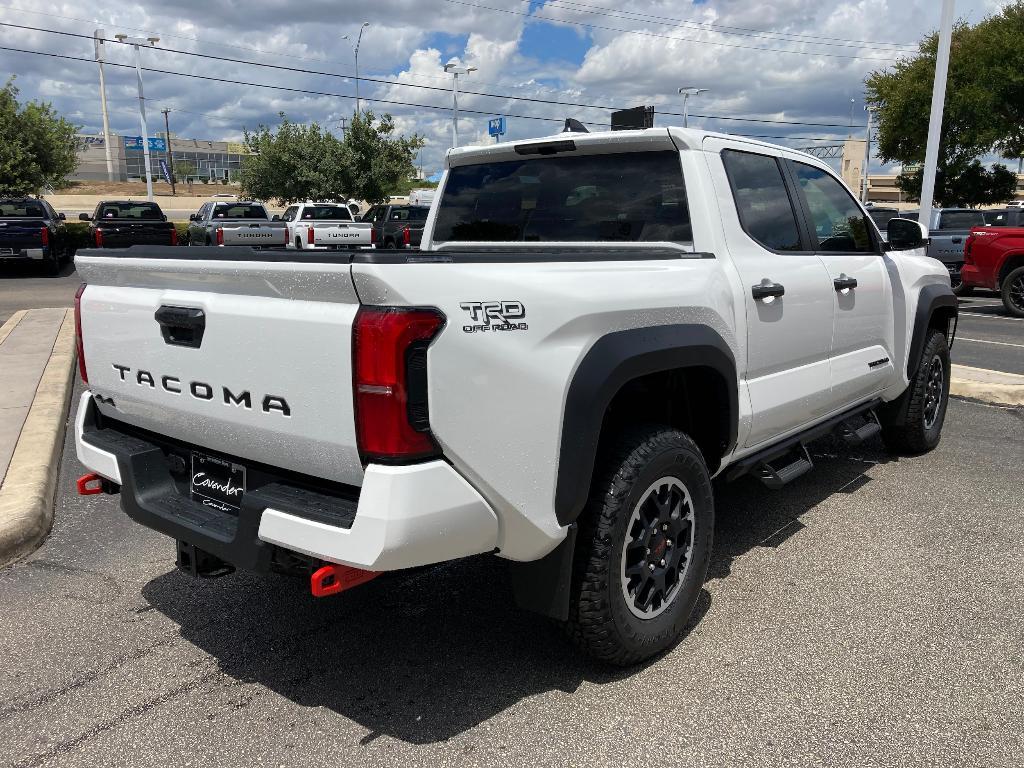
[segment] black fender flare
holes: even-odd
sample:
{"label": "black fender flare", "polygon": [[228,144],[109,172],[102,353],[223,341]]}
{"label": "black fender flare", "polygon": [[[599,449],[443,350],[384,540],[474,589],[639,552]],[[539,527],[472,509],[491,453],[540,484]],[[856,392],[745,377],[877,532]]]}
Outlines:
{"label": "black fender flare", "polygon": [[729,446],[735,446],[738,429],[738,382],[735,356],[723,337],[711,327],[703,324],[671,324],[613,332],[599,338],[586,353],[577,368],[569,385],[564,408],[555,493],[555,514],[560,525],[567,526],[577,519],[588,499],[605,413],[613,398],[626,383],[642,376],[669,370],[700,367],[713,369],[726,381],[729,407]]}
{"label": "black fender flare", "polygon": [[949,286],[942,284],[931,284],[923,287],[919,294],[915,314],[914,324],[908,352],[906,370],[908,379],[912,380],[918,368],[928,329],[931,323],[932,318],[937,311],[948,312],[954,318],[958,317],[958,299]]}

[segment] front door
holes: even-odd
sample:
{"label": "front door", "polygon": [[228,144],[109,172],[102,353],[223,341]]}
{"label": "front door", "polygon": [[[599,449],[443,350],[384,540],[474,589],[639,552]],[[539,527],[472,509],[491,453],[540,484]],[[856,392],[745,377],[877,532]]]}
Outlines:
{"label": "front door", "polygon": [[735,210],[726,204],[721,207],[726,240],[744,291],[747,326],[747,364],[746,381],[752,413],[751,429],[744,445],[755,447],[820,418],[829,410],[829,354],[832,338],[834,290],[824,265],[811,248],[805,228],[800,226],[791,185],[787,183],[781,159],[762,153],[753,145],[738,145],[718,139],[708,139],[704,147],[720,154],[722,164],[709,160],[719,198],[735,200]]}
{"label": "front door", "polygon": [[892,313],[893,302],[886,260],[881,251],[880,242],[864,211],[840,181],[823,169],[797,161],[790,162],[816,251],[828,271],[834,292],[835,305],[833,335],[830,355],[831,385],[834,409],[841,409],[865,400],[885,387],[892,379],[894,368],[892,351],[894,333]]}

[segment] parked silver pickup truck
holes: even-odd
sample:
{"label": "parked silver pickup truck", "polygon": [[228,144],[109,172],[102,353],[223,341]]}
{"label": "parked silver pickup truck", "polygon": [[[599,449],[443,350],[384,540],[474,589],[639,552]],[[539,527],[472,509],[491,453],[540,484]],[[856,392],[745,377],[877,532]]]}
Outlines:
{"label": "parked silver pickup truck", "polygon": [[[982,210],[965,208],[943,208],[932,210],[928,226],[930,240],[927,255],[942,262],[947,268],[954,293],[960,295],[965,289],[962,283],[961,272],[964,261],[964,247],[971,228],[987,225]],[[912,210],[901,213],[902,217],[918,220],[919,210]]]}
{"label": "parked silver pickup truck", "polygon": [[190,215],[189,234],[189,245],[248,246],[255,248],[282,247],[286,244],[286,225],[276,214],[271,220],[261,202],[211,202],[203,204],[198,213]]}

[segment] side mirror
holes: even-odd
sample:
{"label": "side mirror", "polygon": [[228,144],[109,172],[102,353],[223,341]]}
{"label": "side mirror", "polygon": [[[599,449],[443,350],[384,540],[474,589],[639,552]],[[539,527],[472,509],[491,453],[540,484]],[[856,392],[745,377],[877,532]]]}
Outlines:
{"label": "side mirror", "polygon": [[58,214],[58,216],[59,220],[63,221],[66,220],[66,216],[65,213],[62,212]]}
{"label": "side mirror", "polygon": [[281,219],[280,215],[276,214],[274,214],[271,219],[272,222],[281,221]]}
{"label": "side mirror", "polygon": [[84,221],[86,222],[91,221],[91,217],[86,213],[80,213],[78,217],[79,221]]}
{"label": "side mirror", "polygon": [[911,250],[925,247],[929,238],[929,231],[917,221],[904,218],[892,218],[887,225],[887,238],[889,250]]}
{"label": "side mirror", "polygon": [[189,221],[191,222],[199,221],[198,214],[194,213],[189,215]]}
{"label": "side mirror", "polygon": [[162,215],[162,221],[166,222],[168,220],[167,215]]}

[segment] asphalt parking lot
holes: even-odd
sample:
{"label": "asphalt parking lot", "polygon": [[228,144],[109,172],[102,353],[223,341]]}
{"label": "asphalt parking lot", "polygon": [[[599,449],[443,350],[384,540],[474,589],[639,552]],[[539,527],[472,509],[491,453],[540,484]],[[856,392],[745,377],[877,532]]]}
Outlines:
{"label": "asphalt parking lot", "polygon": [[816,470],[782,491],[768,491],[752,479],[717,486],[716,554],[691,630],[672,652],[632,671],[610,670],[582,662],[555,626],[513,608],[501,561],[487,557],[384,577],[343,595],[317,601],[296,581],[243,575],[197,581],[174,570],[172,542],[126,520],[113,497],[71,496],[72,480],[83,472],[69,441],[63,457],[54,531],[33,557],[0,573],[0,656],[0,764],[6,766],[327,765],[678,765],[1019,766],[1024,747],[1023,515],[1024,412],[953,400],[941,446],[927,457],[892,459],[875,442],[854,450],[827,440],[814,445]]}

